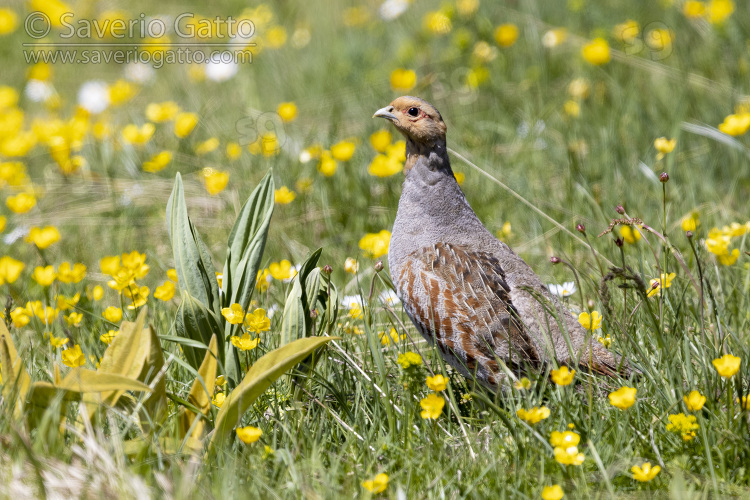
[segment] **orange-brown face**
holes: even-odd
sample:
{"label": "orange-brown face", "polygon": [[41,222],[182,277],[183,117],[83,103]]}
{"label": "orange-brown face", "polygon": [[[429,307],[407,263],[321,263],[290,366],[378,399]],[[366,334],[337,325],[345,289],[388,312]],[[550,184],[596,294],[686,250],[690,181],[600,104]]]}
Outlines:
{"label": "orange-brown face", "polygon": [[447,128],[436,108],[426,101],[420,98],[409,96],[403,96],[396,99],[389,105],[377,111],[372,117],[380,117],[390,120],[399,131],[409,139],[419,143],[431,144],[439,140],[445,140]]}

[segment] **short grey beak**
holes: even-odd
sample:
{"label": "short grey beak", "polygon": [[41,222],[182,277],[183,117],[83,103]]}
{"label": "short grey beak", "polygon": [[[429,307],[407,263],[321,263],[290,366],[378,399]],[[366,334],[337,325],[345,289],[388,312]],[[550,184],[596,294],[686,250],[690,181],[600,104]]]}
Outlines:
{"label": "short grey beak", "polygon": [[390,120],[394,122],[398,122],[398,118],[392,113],[394,109],[393,106],[389,105],[376,111],[372,117],[379,117],[384,118]]}

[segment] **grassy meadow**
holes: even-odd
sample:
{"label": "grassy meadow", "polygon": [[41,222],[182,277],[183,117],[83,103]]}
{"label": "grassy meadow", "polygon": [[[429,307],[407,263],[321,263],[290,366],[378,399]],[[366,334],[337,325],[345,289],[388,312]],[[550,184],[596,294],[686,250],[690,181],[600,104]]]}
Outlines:
{"label": "grassy meadow", "polygon": [[[750,191],[750,13],[741,2],[664,0],[598,1],[481,0],[324,2],[106,2],[75,0],[12,1],[0,9],[0,309],[0,498],[15,498],[743,498],[750,496]],[[391,289],[386,252],[402,184],[403,140],[388,123],[370,116],[404,93],[425,98],[439,109],[447,125],[453,170],[480,219],[549,282],[596,339],[629,359],[641,373],[632,379],[596,377],[574,367],[543,366],[491,395],[452,370],[417,332]],[[240,60],[164,61],[193,52],[227,51]],[[119,50],[146,63],[95,61]],[[165,34],[139,32],[145,24],[166,27]]]}

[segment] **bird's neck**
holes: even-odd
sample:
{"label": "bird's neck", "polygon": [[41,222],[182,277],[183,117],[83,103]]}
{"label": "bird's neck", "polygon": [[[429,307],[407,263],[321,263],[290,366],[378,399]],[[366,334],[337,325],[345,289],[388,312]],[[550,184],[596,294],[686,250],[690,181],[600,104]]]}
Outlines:
{"label": "bird's neck", "polygon": [[408,239],[408,245],[401,245],[402,248],[419,248],[441,242],[461,243],[465,240],[469,241],[479,233],[486,231],[467,201],[454,176],[447,153],[445,140],[429,145],[421,145],[407,140],[406,153],[405,178],[393,232],[393,239]]}

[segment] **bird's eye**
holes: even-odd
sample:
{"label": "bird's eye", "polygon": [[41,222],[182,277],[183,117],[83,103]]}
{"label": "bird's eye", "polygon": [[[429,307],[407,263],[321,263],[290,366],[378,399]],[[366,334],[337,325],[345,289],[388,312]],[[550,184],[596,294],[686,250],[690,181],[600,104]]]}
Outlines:
{"label": "bird's eye", "polygon": [[419,108],[415,107],[413,107],[408,110],[408,114],[413,117],[417,117],[419,114]]}

